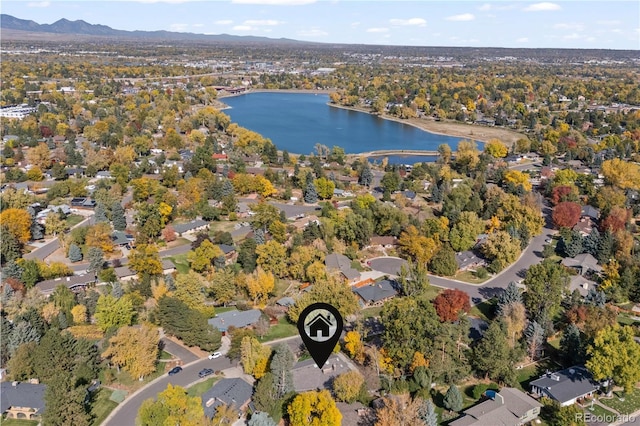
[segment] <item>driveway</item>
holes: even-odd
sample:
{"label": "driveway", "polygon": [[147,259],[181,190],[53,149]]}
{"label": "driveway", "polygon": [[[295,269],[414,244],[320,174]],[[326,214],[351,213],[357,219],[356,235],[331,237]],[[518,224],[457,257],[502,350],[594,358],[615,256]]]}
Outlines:
{"label": "driveway", "polygon": [[164,346],[163,350],[173,355],[181,360],[183,364],[187,364],[199,359],[196,355],[184,347],[180,345],[165,337],[164,336],[161,340]]}

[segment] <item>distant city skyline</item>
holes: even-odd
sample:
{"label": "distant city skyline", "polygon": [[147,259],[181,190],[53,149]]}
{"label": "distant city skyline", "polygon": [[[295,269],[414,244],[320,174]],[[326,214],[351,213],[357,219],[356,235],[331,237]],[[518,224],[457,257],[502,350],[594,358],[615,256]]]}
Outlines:
{"label": "distant city skyline", "polygon": [[249,35],[328,43],[428,46],[462,46],[479,47],[617,49],[640,50],[640,1],[446,1],[268,0],[147,0],[115,1],[51,1],[2,1],[1,12],[42,24],[50,24],[62,18],[109,26],[115,29],[152,31],[161,30],[207,34]]}

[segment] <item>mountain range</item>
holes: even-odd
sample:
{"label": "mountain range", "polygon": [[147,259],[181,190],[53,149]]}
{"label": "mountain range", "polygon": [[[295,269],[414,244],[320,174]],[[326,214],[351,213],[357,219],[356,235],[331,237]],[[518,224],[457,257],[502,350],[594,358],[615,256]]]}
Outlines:
{"label": "mountain range", "polygon": [[3,39],[5,30],[10,30],[14,32],[52,34],[61,35],[75,35],[124,38],[131,39],[163,40],[172,41],[188,41],[246,42],[279,43],[291,43],[302,44],[307,42],[284,38],[277,39],[273,38],[253,36],[240,36],[225,34],[213,35],[165,31],[135,31],[117,30],[105,25],[91,24],[81,20],[71,21],[63,18],[51,24],[39,24],[32,20],[23,20],[7,14],[0,14],[0,28],[3,32]]}

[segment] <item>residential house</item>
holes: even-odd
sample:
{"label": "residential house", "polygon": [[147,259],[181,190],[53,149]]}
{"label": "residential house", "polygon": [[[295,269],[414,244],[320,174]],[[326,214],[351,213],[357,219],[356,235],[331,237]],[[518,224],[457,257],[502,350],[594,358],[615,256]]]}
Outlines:
{"label": "residential house", "polygon": [[353,290],[360,298],[362,300],[362,304],[366,306],[381,306],[386,301],[394,297],[398,294],[395,283],[387,279],[363,286],[356,285]]}
{"label": "residential house", "polygon": [[287,296],[279,299],[276,302],[277,305],[286,308],[288,308],[295,305],[295,300],[291,297]]}
{"label": "residential house", "polygon": [[347,257],[341,254],[337,253],[331,253],[325,257],[325,264],[326,268],[330,271],[337,271],[341,273],[346,279],[348,283],[352,284],[359,281],[361,276],[360,272],[356,270],[351,267],[351,260]]}
{"label": "residential house", "polygon": [[470,270],[474,270],[486,264],[485,260],[477,256],[473,251],[468,250],[462,252],[456,253],[455,257],[457,265],[459,270],[463,271]]}
{"label": "residential house", "polygon": [[339,197],[343,197],[345,192],[343,189],[339,189],[337,188],[333,190],[333,195]]}
{"label": "residential house", "polygon": [[295,230],[301,231],[308,227],[310,223],[315,223],[316,225],[320,225],[320,223],[319,218],[315,215],[308,215],[310,216],[297,217],[292,225],[297,229]]}
{"label": "residential house", "polygon": [[583,217],[587,217],[595,221],[599,219],[600,213],[599,209],[589,205],[585,206],[583,206],[581,210],[581,216]]}
{"label": "residential house", "polygon": [[163,275],[167,275],[176,272],[176,267],[174,263],[170,260],[168,259],[163,259],[162,261]]}
{"label": "residential house", "polygon": [[371,236],[369,247],[378,246],[385,248],[392,248],[396,246],[397,242],[397,238],[394,236]]}
{"label": "residential house", "polygon": [[137,277],[137,273],[129,268],[128,266],[120,266],[122,267],[118,267],[114,268],[114,272],[119,281],[125,282],[128,281],[135,279]]}
{"label": "residential house", "polygon": [[416,196],[416,194],[414,191],[406,190],[401,193],[405,198],[406,198],[410,200],[414,200]]}
{"label": "residential house", "polygon": [[314,390],[318,390],[330,388],[330,385],[335,377],[346,372],[350,371],[349,365],[343,357],[343,355],[336,354],[332,354],[321,368],[318,367],[313,359],[309,359],[297,362],[292,369],[293,383],[295,391],[300,392]]}
{"label": "residential house", "polygon": [[600,384],[594,380],[591,374],[583,366],[575,366],[563,370],[546,374],[540,378],[535,380],[530,383],[532,393],[539,396],[546,396],[560,403],[562,407],[571,405],[584,398],[590,397],[600,388]]}
{"label": "residential house", "polygon": [[62,213],[63,215],[67,215],[71,214],[71,209],[69,205],[65,204],[55,206],[53,205],[48,205],[46,208],[52,212]]}
{"label": "residential house", "polygon": [[58,285],[63,284],[67,286],[71,290],[75,292],[84,289],[88,286],[96,282],[96,276],[93,274],[85,274],[83,275],[76,275],[48,280],[37,283],[36,286],[44,295],[50,295]]}
{"label": "residential house", "polygon": [[569,284],[568,288],[571,293],[576,290],[578,290],[579,294],[583,297],[587,296],[591,288],[597,288],[597,283],[584,277],[580,275],[572,275],[569,280]]}
{"label": "residential house", "polygon": [[33,383],[17,382],[2,382],[0,385],[0,414],[4,415],[9,419],[34,420],[39,420],[45,408],[45,403],[44,396],[46,388],[45,384],[40,384],[34,379]]}
{"label": "residential house", "polygon": [[114,231],[111,236],[112,241],[114,246],[124,246],[130,243],[131,241],[127,238],[127,234],[125,232],[119,231]]}
{"label": "residential house", "polygon": [[197,219],[187,223],[179,224],[173,224],[174,230],[179,236],[185,233],[192,233],[201,230],[207,229],[210,223],[201,219]]}
{"label": "residential house", "polygon": [[255,309],[244,311],[235,310],[217,314],[215,317],[208,320],[208,324],[216,328],[224,334],[227,332],[230,327],[241,328],[252,326],[257,323],[262,314],[261,310]]}
{"label": "residential house", "polygon": [[112,177],[111,172],[109,171],[101,171],[97,172],[95,177],[98,179],[111,179]]}
{"label": "residential house", "polygon": [[235,247],[230,245],[224,244],[219,244],[218,246],[224,254],[225,260],[225,265],[229,265],[234,263],[236,260],[238,256],[238,254]]}
{"label": "residential house", "polygon": [[253,386],[241,378],[224,378],[215,383],[212,387],[201,396],[203,409],[205,414],[209,419],[215,416],[217,407],[221,405],[225,405],[233,407],[241,412],[245,411],[249,405],[253,391]]}
{"label": "residential house", "polygon": [[584,253],[576,256],[572,258],[564,258],[561,262],[562,265],[568,267],[576,269],[580,275],[585,275],[592,271],[598,273],[602,271],[602,267],[597,264],[597,260],[589,253]]}
{"label": "residential house", "polygon": [[584,237],[588,236],[592,231],[594,226],[593,220],[588,216],[583,216],[580,220],[572,229],[574,231],[578,232]]}
{"label": "residential house", "polygon": [[450,423],[451,426],[484,426],[488,425],[497,426],[520,426],[534,421],[539,416],[542,404],[529,396],[525,393],[515,388],[505,387],[500,392],[488,391],[490,398],[476,405],[465,410],[462,417]]}

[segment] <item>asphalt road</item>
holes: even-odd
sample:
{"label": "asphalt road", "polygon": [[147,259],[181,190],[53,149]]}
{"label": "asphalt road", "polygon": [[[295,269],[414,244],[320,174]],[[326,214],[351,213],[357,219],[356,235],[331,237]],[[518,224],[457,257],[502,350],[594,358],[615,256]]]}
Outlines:
{"label": "asphalt road", "polygon": [[[543,229],[542,234],[532,239],[517,261],[497,275],[481,284],[476,285],[450,279],[433,275],[429,275],[430,284],[440,287],[463,290],[470,296],[472,306],[492,298],[497,295],[513,281],[517,282],[524,278],[526,270],[531,266],[542,261],[541,255],[545,241],[553,236],[555,232],[548,223]],[[405,261],[401,259],[392,257],[375,258],[370,261],[371,268],[391,275],[397,275],[397,272]],[[547,219],[550,215],[550,210],[545,206],[545,216]]]}
{"label": "asphalt road", "polygon": [[161,340],[164,346],[163,350],[177,357],[185,364],[191,363],[199,359],[197,356],[187,349],[180,345],[166,338],[162,338]]}
{"label": "asphalt road", "polygon": [[[136,417],[141,404],[147,399],[151,398],[155,399],[159,393],[166,389],[167,385],[169,384],[187,387],[199,380],[198,372],[205,368],[210,368],[216,371],[222,370],[236,366],[237,363],[230,361],[226,356],[211,360],[205,358],[183,366],[183,371],[173,376],[169,376],[165,374],[139,390],[123,401],[102,424],[102,426],[134,426]],[[302,342],[299,336],[295,336],[288,338],[280,339],[266,344],[273,345],[284,341],[291,349],[295,353],[299,352],[299,347]]]}

